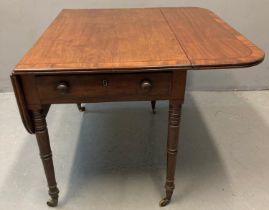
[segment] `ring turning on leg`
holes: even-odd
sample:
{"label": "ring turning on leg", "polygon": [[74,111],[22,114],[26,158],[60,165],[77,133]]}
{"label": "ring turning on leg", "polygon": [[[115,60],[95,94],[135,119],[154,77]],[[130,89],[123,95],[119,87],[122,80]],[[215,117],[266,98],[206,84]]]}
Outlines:
{"label": "ring turning on leg", "polygon": [[166,195],[160,202],[159,205],[162,206],[166,206],[170,201],[175,187],[174,182],[174,178],[176,166],[177,147],[178,145],[179,130],[181,114],[181,105],[182,104],[177,101],[170,101],[169,108],[169,124],[168,129],[167,150],[167,164],[166,181],[165,185]]}
{"label": "ring turning on leg", "polygon": [[58,202],[58,196],[59,192],[55,178],[54,168],[53,164],[51,148],[50,145],[48,132],[45,118],[42,110],[37,110],[32,112],[33,119],[35,130],[36,137],[38,145],[40,152],[40,156],[43,164],[49,189],[48,195],[49,194],[51,198],[50,199],[47,203],[48,206],[52,207],[57,206]]}

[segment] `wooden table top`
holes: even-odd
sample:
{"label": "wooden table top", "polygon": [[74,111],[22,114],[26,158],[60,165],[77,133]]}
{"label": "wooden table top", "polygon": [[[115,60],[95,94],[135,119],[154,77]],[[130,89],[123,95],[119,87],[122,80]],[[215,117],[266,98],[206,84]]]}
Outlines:
{"label": "wooden table top", "polygon": [[160,69],[162,70],[171,68],[180,70],[193,69],[227,68],[251,66],[260,63],[264,58],[265,53],[209,10],[200,8],[185,7],[187,8],[158,8],[136,9],[99,9],[63,10],[35,44],[26,54],[16,67],[14,73],[30,72],[73,71],[77,70],[90,71],[127,71],[145,69]]}

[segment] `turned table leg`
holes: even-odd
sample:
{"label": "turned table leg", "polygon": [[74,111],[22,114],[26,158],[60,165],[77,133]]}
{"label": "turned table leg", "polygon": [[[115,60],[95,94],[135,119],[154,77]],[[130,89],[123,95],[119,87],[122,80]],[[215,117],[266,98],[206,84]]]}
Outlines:
{"label": "turned table leg", "polygon": [[40,156],[42,161],[46,176],[49,189],[48,195],[49,194],[51,198],[47,203],[47,205],[52,207],[57,206],[58,202],[58,196],[59,192],[55,178],[54,167],[53,165],[52,154],[50,146],[49,137],[45,118],[42,110],[37,110],[32,112],[33,116],[33,120],[34,124],[36,137],[40,152]]}
{"label": "turned table leg", "polygon": [[166,206],[170,201],[175,187],[174,182],[174,178],[176,166],[177,147],[178,143],[179,129],[181,114],[181,103],[177,101],[170,101],[169,106],[169,120],[167,146],[167,170],[165,188],[166,192],[166,196],[160,202],[160,206]]}
{"label": "turned table leg", "polygon": [[156,101],[154,100],[152,100],[151,103],[152,112],[155,114],[156,113],[155,109],[156,105]]}

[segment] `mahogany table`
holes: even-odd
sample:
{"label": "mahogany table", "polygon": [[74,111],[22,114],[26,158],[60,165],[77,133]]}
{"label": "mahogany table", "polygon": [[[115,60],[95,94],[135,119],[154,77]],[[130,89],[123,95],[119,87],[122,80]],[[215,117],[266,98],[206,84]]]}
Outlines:
{"label": "mahogany table", "polygon": [[164,206],[169,203],[174,189],[174,179],[181,112],[184,96],[187,70],[218,69],[253,66],[261,62],[264,58],[265,53],[206,8],[187,8],[158,8],[136,9],[99,9],[63,10],[35,44],[17,65],[12,73],[11,78],[22,120],[28,132],[36,135],[37,141],[47,180],[51,199],[46,203],[50,206],[56,206],[58,202],[58,195],[59,191],[57,187],[46,121],[46,116],[51,104],[72,103],[78,104],[79,109],[83,111],[82,103],[122,101],[151,101],[154,111],[156,100],[169,100],[169,115],[167,149],[167,158],[166,195],[159,205]]}

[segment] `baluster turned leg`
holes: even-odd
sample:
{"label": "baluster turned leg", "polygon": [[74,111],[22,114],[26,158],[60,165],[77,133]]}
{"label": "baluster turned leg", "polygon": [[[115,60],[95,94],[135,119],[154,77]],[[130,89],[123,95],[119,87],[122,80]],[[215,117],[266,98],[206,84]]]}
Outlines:
{"label": "baluster turned leg", "polygon": [[165,187],[166,191],[166,196],[160,202],[160,206],[166,206],[170,201],[175,187],[174,182],[174,178],[176,166],[176,162],[177,150],[178,143],[179,129],[181,114],[181,105],[182,104],[177,101],[170,101],[169,108],[169,124],[168,129],[167,150],[167,170]]}
{"label": "baluster turned leg", "polygon": [[154,100],[152,100],[151,103],[152,112],[155,114],[156,113],[155,109],[156,105],[156,101]]}
{"label": "baluster turned leg", "polygon": [[45,118],[41,109],[36,111],[33,111],[33,120],[35,128],[35,131],[36,137],[40,152],[40,156],[42,161],[46,176],[49,189],[48,195],[49,194],[51,198],[47,203],[47,205],[52,207],[57,206],[58,202],[58,196],[59,192],[55,178],[54,167],[53,165],[52,154],[50,146],[49,137]]}

